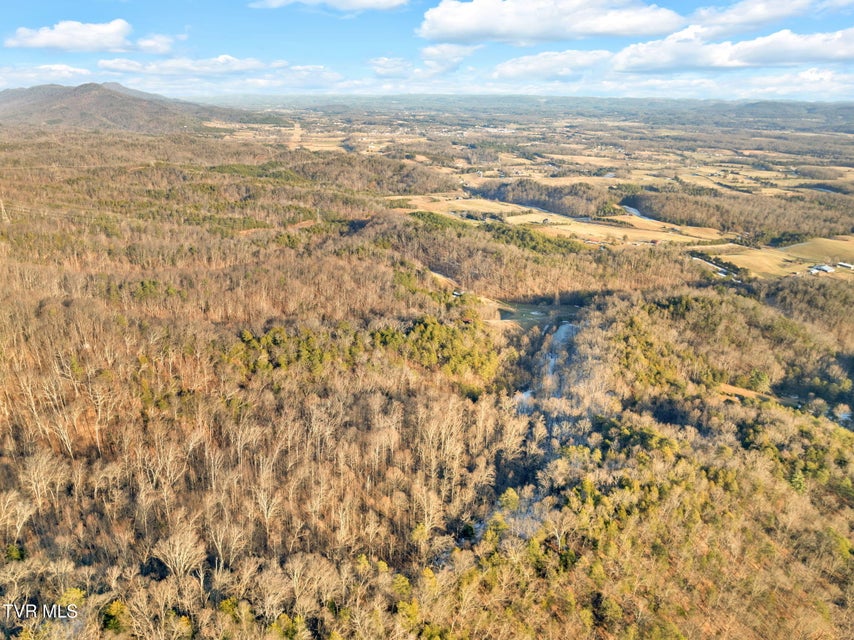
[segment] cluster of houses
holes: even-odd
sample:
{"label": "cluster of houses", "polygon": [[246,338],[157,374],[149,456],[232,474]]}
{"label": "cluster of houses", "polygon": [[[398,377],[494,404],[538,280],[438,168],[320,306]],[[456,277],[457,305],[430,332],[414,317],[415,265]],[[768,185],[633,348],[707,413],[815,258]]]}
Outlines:
{"label": "cluster of houses", "polygon": [[[831,265],[823,264],[813,266],[809,270],[810,275],[817,275],[821,273],[834,273],[837,269]],[[854,264],[843,262],[838,262],[836,267],[845,269],[854,270]]]}

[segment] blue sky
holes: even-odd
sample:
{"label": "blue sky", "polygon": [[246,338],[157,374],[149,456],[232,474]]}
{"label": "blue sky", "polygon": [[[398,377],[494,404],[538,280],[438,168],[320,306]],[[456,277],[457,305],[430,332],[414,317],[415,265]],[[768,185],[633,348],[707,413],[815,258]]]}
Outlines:
{"label": "blue sky", "polygon": [[119,82],[133,88],[179,97],[221,94],[342,94],[457,93],[758,99],[854,100],[854,0],[743,0],[732,2],[617,0],[209,0],[39,0],[6,6],[0,19],[0,89],[47,83]]}

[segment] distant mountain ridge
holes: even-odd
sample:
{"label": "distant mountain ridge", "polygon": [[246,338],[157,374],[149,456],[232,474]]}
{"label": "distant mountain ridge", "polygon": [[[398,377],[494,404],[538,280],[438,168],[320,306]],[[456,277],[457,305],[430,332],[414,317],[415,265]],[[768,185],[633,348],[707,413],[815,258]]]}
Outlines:
{"label": "distant mountain ridge", "polygon": [[73,87],[52,84],[20,89],[11,89],[0,92],[0,124],[68,127],[86,129],[129,131],[145,133],[164,133],[201,128],[206,120],[217,119],[229,121],[239,121],[251,115],[245,111],[233,109],[199,105],[131,89],[116,83],[91,83]]}
{"label": "distant mountain ridge", "polygon": [[486,118],[495,123],[524,121],[531,118],[554,117],[568,113],[581,117],[643,119],[651,124],[664,126],[672,124],[776,130],[819,131],[854,133],[854,102],[815,103],[765,100],[753,101],[521,96],[411,95],[387,96],[298,96],[225,96],[201,98],[202,104],[174,99],[129,88],[117,83],[90,83],[74,87],[52,84],[0,91],[0,125],[26,125],[137,132],[154,134],[204,129],[204,122],[212,120],[248,123],[284,124],[288,117],[274,112],[278,110],[308,110],[331,114],[348,112],[355,109],[364,113],[423,112],[435,117],[449,117],[455,124],[479,122]]}
{"label": "distant mountain ridge", "polygon": [[640,119],[649,124],[661,126],[678,125],[729,127],[771,130],[820,131],[854,133],[854,101],[809,102],[782,100],[729,100],[713,99],[556,96],[518,95],[461,95],[409,94],[376,96],[368,95],[275,95],[232,94],[197,98],[200,103],[256,110],[306,110],[331,115],[347,113],[357,110],[364,114],[423,113],[433,117],[448,117],[448,126],[488,118],[493,122],[521,122],[525,119],[553,118],[568,114],[585,118],[604,119],[624,119],[630,122]]}

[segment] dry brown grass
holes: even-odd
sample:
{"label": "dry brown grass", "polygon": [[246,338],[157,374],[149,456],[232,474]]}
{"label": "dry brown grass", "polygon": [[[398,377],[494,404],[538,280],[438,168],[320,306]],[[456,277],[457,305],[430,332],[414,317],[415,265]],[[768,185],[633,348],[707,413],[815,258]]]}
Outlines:
{"label": "dry brown grass", "polygon": [[[537,230],[547,235],[554,236],[575,237],[596,242],[605,242],[614,244],[633,243],[674,242],[688,242],[693,239],[679,235],[675,230],[664,228],[658,230],[629,227],[582,221],[552,214],[535,213],[518,216],[508,219],[511,224],[526,224],[537,225]],[[548,224],[542,225],[542,220],[548,220]]]}
{"label": "dry brown grass", "polygon": [[573,236],[596,242],[606,242],[615,244],[632,243],[674,242],[688,244],[725,237],[720,231],[710,228],[682,226],[642,218],[630,215],[614,216],[610,219],[628,225],[583,221],[560,215],[537,210],[531,207],[477,198],[461,198],[459,193],[444,193],[407,197],[409,207],[403,210],[419,209],[450,216],[459,219],[461,214],[468,212],[503,215],[508,223],[536,225],[539,232],[554,236]]}
{"label": "dry brown grass", "polygon": [[[757,248],[749,248],[733,244],[722,245],[704,248],[707,253],[720,256],[740,267],[748,269],[752,274],[761,277],[776,277],[806,273],[810,267],[818,263],[836,264],[840,261],[854,263],[854,236],[839,236],[835,238],[816,238],[803,243],[778,249],[769,247]],[[820,277],[828,277],[854,279],[854,272],[842,268],[831,274],[820,274]]]}
{"label": "dry brown grass", "polygon": [[788,275],[792,273],[804,271],[807,266],[794,259],[782,250],[770,248],[744,248],[741,252],[726,254],[726,260],[742,268],[748,269],[751,273],[760,277],[776,277]]}
{"label": "dry brown grass", "polygon": [[818,262],[826,262],[830,263],[843,262],[854,263],[854,236],[838,236],[834,238],[816,238],[804,243],[790,246],[785,249],[786,253],[792,256]]}
{"label": "dry brown grass", "polygon": [[450,214],[454,212],[466,212],[489,213],[516,217],[520,213],[529,211],[531,207],[525,207],[508,203],[476,198],[463,198],[457,193],[449,194],[436,194],[408,197],[410,207],[437,213]]}

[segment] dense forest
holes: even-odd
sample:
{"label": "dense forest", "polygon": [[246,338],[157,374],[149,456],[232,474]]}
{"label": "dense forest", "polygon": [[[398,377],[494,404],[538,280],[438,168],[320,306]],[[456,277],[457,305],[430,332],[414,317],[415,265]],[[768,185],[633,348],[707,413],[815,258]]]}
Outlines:
{"label": "dense forest", "polygon": [[512,182],[502,182],[490,183],[480,188],[471,191],[478,196],[528,206],[537,207],[560,214],[576,217],[587,217],[602,213],[613,212],[614,199],[609,197],[607,190],[597,189],[588,184],[580,183],[565,187],[548,187],[528,178]]}
{"label": "dense forest", "polygon": [[689,185],[682,184],[670,190],[645,190],[628,195],[622,202],[663,221],[698,226],[710,226],[726,232],[737,232],[743,241],[755,247],[766,244],[780,246],[800,242],[809,237],[831,236],[853,232],[851,204],[845,195],[828,192],[804,192],[796,196],[786,196],[757,198],[735,193],[725,193],[716,189],[699,189]]}
{"label": "dense forest", "polygon": [[[135,639],[222,638],[848,638],[854,636],[854,436],[852,430],[854,346],[849,280],[720,281],[674,246],[593,246],[498,222],[476,225],[433,213],[392,211],[388,198],[455,188],[447,174],[394,157],[315,151],[221,137],[1,129],[3,214],[0,225],[0,584],[3,603],[73,606],[79,615],[67,620],[0,618],[5,637]],[[744,232],[825,234],[851,231],[851,213],[826,194],[804,197],[802,219],[749,208],[737,194],[605,190],[591,186],[549,190],[520,181],[484,187],[484,195],[543,207],[560,201],[570,215],[592,215],[623,198],[664,218],[700,215],[704,224]],[[533,325],[500,321],[496,302],[536,307],[542,319]]]}

